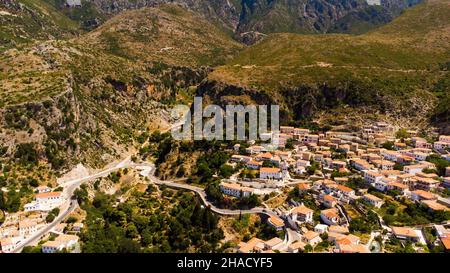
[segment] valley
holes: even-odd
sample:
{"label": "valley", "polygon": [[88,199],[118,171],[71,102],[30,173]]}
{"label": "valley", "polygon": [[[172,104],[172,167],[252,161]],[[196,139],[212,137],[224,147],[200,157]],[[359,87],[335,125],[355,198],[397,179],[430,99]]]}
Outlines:
{"label": "valley", "polygon": [[[448,185],[450,117],[450,2],[446,0],[383,0],[374,5],[363,0],[271,1],[107,0],[80,1],[46,0],[0,0],[0,238],[3,252],[174,252],[371,252],[373,241],[384,252],[421,252],[442,252],[441,237],[427,228],[444,228],[448,220]],[[201,96],[206,104],[229,105],[279,105],[284,146],[274,151],[259,150],[260,141],[181,141],[173,139],[169,131],[178,124],[170,112],[178,103],[191,107],[194,96]],[[322,219],[326,213],[337,214],[346,232],[325,232],[322,225],[335,226]],[[60,178],[81,164],[89,174],[68,184],[60,183]],[[265,178],[260,169],[278,169],[283,179]],[[401,239],[402,228],[418,231],[412,243]],[[368,172],[384,179],[385,189],[373,182]],[[332,213],[325,200],[328,195],[336,199]],[[408,169],[420,164],[420,175]],[[385,162],[394,173],[385,173]],[[346,194],[349,187],[355,194]]]}

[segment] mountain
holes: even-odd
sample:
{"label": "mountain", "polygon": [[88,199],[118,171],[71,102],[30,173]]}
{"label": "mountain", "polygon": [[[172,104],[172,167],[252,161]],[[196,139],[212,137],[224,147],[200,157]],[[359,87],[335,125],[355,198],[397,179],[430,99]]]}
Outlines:
{"label": "mountain", "polygon": [[[210,67],[227,61],[244,47],[216,27],[193,13],[173,5],[165,5],[157,8],[147,8],[127,11],[114,17],[95,30],[69,39],[40,41],[34,39],[18,47],[4,49],[0,57],[0,147],[3,152],[0,157],[11,159],[18,173],[31,171],[29,166],[38,167],[38,160],[57,172],[79,162],[98,167],[132,151],[137,136],[143,131],[167,128],[171,120],[169,113],[170,105],[186,97],[206,77]],[[27,153],[36,155],[31,162],[19,157],[21,149],[27,149]]]}
{"label": "mountain", "polygon": [[[430,0],[406,11],[392,22],[371,32],[359,36],[339,34],[303,35],[284,33],[270,35],[258,44],[248,48],[227,64],[216,69],[200,89],[200,94],[204,94],[221,103],[233,101],[265,104],[276,103],[282,106],[286,120],[310,118],[316,116],[326,110],[330,113],[335,109],[354,108],[358,117],[365,111],[374,114],[378,113],[403,123],[426,127],[431,119],[440,125],[443,130],[448,132],[448,109],[443,103],[448,102],[450,84],[448,66],[450,59],[450,19],[450,2],[446,0]],[[342,122],[346,118],[335,114],[331,115],[335,122]]]}
{"label": "mountain", "polygon": [[57,9],[51,5],[42,0],[22,0],[18,1],[12,0],[0,0],[0,49],[7,47],[13,47],[19,44],[36,40],[41,40],[73,37],[79,33],[78,24],[74,21],[68,18]]}
{"label": "mountain", "polygon": [[366,0],[230,0],[226,1],[220,0],[117,0],[102,0],[82,1],[81,7],[68,7],[65,0],[45,0],[54,6],[64,11],[71,19],[79,21],[83,25],[90,25],[93,21],[100,22],[106,17],[116,14],[126,10],[157,6],[167,3],[176,4],[195,12],[222,29],[234,35],[239,40],[245,39],[254,32],[267,34],[277,32],[314,33],[336,32],[353,33],[361,33],[379,26],[390,21],[402,11],[412,5],[416,4],[421,0],[382,0],[375,6],[368,4]]}
{"label": "mountain", "polygon": [[163,5],[156,8],[146,8],[128,11],[119,14],[95,30],[82,37],[79,41],[90,46],[102,49],[120,56],[142,62],[149,61],[159,61],[174,65],[202,66],[203,65],[212,66],[224,63],[224,61],[235,55],[243,46],[232,39],[222,31],[207,21],[194,14],[174,5]]}

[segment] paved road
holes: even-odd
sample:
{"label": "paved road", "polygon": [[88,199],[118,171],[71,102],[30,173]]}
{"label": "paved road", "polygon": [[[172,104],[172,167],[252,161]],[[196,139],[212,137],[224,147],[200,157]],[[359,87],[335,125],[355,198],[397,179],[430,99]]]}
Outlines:
{"label": "paved road", "polygon": [[78,205],[76,201],[77,200],[71,200],[69,204],[68,208],[58,215],[53,222],[49,224],[45,227],[41,229],[30,237],[26,238],[23,242],[19,243],[16,247],[12,252],[13,253],[17,253],[21,252],[24,247],[33,243],[40,240],[43,236],[49,232],[56,226],[68,215],[75,210],[75,209]]}
{"label": "paved road", "polygon": [[17,245],[15,249],[11,252],[16,253],[21,252],[24,247],[32,244],[37,241],[50,231],[54,227],[61,223],[63,219],[71,213],[78,206],[77,202],[71,199],[76,189],[85,182],[91,181],[101,177],[104,177],[117,170],[130,167],[134,168],[145,167],[152,167],[152,172],[149,176],[156,184],[163,185],[174,188],[183,189],[195,192],[201,199],[204,205],[210,208],[213,212],[223,215],[257,214],[265,214],[269,216],[273,215],[276,216],[274,212],[265,208],[255,208],[248,210],[235,210],[221,209],[216,207],[207,200],[205,191],[201,188],[185,184],[177,183],[173,181],[164,181],[157,178],[153,175],[155,168],[153,164],[147,163],[135,163],[131,162],[130,157],[128,157],[114,166],[88,176],[72,180],[59,184],[65,188],[63,193],[66,198],[64,203],[60,207],[61,212],[60,213],[53,222],[40,229],[40,230]]}
{"label": "paved road", "polygon": [[183,189],[195,192],[201,199],[204,205],[211,208],[210,209],[214,212],[218,214],[224,215],[228,215],[253,214],[265,214],[269,216],[276,216],[277,214],[272,211],[265,208],[255,208],[248,210],[236,210],[222,209],[215,207],[212,203],[207,200],[205,191],[201,188],[195,186],[184,184],[177,183],[172,181],[165,180],[161,180],[157,178],[153,175],[148,176],[155,184],[160,185],[164,185],[172,188]]}
{"label": "paved road", "polygon": [[[52,223],[50,223],[43,228],[39,229],[36,233],[29,237],[25,239],[20,243],[16,247],[11,253],[16,253],[21,252],[24,247],[32,244],[41,238],[46,234],[53,228],[62,222],[62,220],[72,212],[78,206],[77,202],[70,199],[73,195],[75,190],[84,182],[91,181],[98,178],[107,176],[112,172],[122,168],[126,168],[137,164],[132,163],[130,159],[132,157],[128,157],[114,166],[94,174],[85,177],[72,180],[59,184],[64,187],[63,194],[66,198],[64,202],[60,207],[61,212]],[[140,164],[144,166],[147,164]]]}

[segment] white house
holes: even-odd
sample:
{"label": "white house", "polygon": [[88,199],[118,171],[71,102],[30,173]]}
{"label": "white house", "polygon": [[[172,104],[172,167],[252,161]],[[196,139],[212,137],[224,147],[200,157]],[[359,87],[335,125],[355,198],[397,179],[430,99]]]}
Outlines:
{"label": "white house", "polygon": [[272,226],[278,231],[282,230],[284,226],[284,222],[279,217],[271,215],[268,220],[268,223]]}
{"label": "white house", "polygon": [[374,206],[378,208],[380,208],[383,204],[384,203],[382,199],[381,199],[376,196],[369,194],[367,194],[363,196],[363,200]]}
{"label": "white house", "polygon": [[313,210],[306,207],[307,206],[302,205],[297,207],[296,207],[291,210],[290,214],[293,221],[308,222],[313,222]]}
{"label": "white house", "polygon": [[2,252],[7,253],[11,252],[14,248],[15,244],[14,244],[12,239],[10,238],[3,238],[1,239],[0,240],[0,249]]}
{"label": "white house", "polygon": [[59,206],[60,206],[63,201],[63,196],[62,192],[46,192],[42,193],[39,193],[35,195],[34,201],[38,204],[39,208],[39,210],[42,210],[47,211]]}
{"label": "white house", "polygon": [[65,246],[64,242],[54,241],[46,241],[42,246],[42,252],[45,253],[54,253],[60,251],[62,251],[65,247]]}
{"label": "white house", "polygon": [[26,237],[36,232],[37,232],[37,223],[34,221],[28,220],[24,220],[19,222],[19,231],[20,235]]}
{"label": "white house", "polygon": [[277,168],[264,167],[260,168],[260,178],[263,179],[268,179],[279,180],[283,179],[283,175],[280,169],[278,168]]}
{"label": "white house", "polygon": [[252,189],[247,187],[243,187],[240,185],[236,183],[226,183],[224,182],[220,184],[220,188],[223,193],[227,195],[233,196],[239,198],[243,197],[247,197],[251,195],[252,191]]}
{"label": "white house", "polygon": [[312,246],[314,246],[321,242],[322,242],[322,240],[319,233],[317,233],[313,231],[307,231],[304,235],[303,233],[302,239],[304,242],[309,244]]}
{"label": "white house", "polygon": [[314,228],[314,231],[320,234],[325,233],[329,232],[328,231],[328,225],[321,224],[317,224]]}
{"label": "white house", "polygon": [[35,189],[37,189],[38,193],[43,193],[50,192],[51,190],[51,188],[47,186],[39,186]]}
{"label": "white house", "polygon": [[340,220],[339,213],[338,215],[338,210],[335,208],[329,208],[331,209],[322,210],[320,216],[323,222],[328,225],[338,225]]}
{"label": "white house", "polygon": [[374,184],[380,181],[383,177],[383,175],[379,173],[373,171],[367,170],[365,170],[364,173],[364,177],[365,181],[371,184]]}

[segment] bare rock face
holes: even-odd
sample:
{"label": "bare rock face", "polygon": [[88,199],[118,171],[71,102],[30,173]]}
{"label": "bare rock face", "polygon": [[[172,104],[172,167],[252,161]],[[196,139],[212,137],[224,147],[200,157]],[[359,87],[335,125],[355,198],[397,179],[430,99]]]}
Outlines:
{"label": "bare rock face", "polygon": [[[255,40],[249,37],[260,37],[247,34],[252,33],[294,32],[305,33],[320,33],[339,30],[335,25],[341,19],[354,13],[363,12],[371,7],[366,0],[244,0],[240,1],[220,0],[99,0],[92,0],[93,4],[101,11],[108,14],[115,14],[128,9],[136,9],[144,7],[152,7],[169,3],[177,4],[198,13],[210,21],[236,34],[238,39],[244,34],[243,39],[245,43],[251,43]],[[376,23],[380,21],[379,16],[384,23],[387,17],[391,19],[405,9],[422,1],[420,0],[381,0],[378,11],[373,18],[369,17],[354,16],[354,20],[365,21],[371,25],[372,21]]]}

